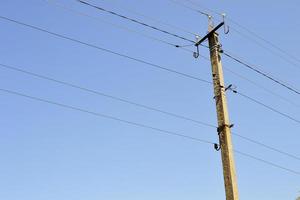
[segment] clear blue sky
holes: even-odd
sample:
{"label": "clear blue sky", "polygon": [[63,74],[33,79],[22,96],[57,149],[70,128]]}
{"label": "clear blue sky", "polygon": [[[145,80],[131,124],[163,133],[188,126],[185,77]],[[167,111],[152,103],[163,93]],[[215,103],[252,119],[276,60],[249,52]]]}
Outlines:
{"label": "clear blue sky", "polygon": [[[12,95],[0,92],[1,119],[0,160],[0,199],[9,200],[167,200],[225,199],[220,155],[212,146],[178,137],[166,136],[152,130],[140,128]],[[117,96],[210,123],[216,124],[216,118],[212,86],[165,72],[125,59],[4,21],[0,19],[0,63],[7,64]],[[66,11],[41,0],[19,1],[1,1],[0,11],[1,15],[34,25],[87,42],[152,62],[211,81],[210,63],[203,59],[193,59],[192,54],[117,28],[108,24]],[[110,115],[214,142],[218,140],[216,130],[189,122],[139,108],[19,73],[0,68],[0,87]],[[218,1],[214,0],[206,1],[195,0],[207,8],[226,13],[230,17],[294,55],[299,56],[300,30],[299,1],[294,0],[282,1]],[[233,94],[228,94],[228,100],[231,122],[235,124],[233,131],[299,156],[300,125]],[[264,199],[281,200],[295,199],[300,189],[300,176],[236,154],[235,158],[240,196],[242,200]],[[91,2],[193,39],[190,35],[129,13],[121,8],[135,10],[203,35],[207,29],[207,18],[165,0],[146,1],[130,0],[89,0]],[[251,63],[259,65],[262,69],[299,88],[300,64],[294,66],[232,31],[226,36],[220,30],[220,38],[224,48],[235,53]],[[294,106],[260,90],[225,70],[225,80],[227,84],[233,83],[242,91],[296,118],[300,119],[300,107]],[[300,172],[300,161],[281,155],[233,136],[234,148]],[[60,1],[75,9],[114,23],[178,44],[187,44],[182,41],[115,17],[90,9],[70,0]],[[300,97],[223,57],[223,65],[274,91],[299,104]],[[201,49],[201,54],[207,56],[207,49]]]}

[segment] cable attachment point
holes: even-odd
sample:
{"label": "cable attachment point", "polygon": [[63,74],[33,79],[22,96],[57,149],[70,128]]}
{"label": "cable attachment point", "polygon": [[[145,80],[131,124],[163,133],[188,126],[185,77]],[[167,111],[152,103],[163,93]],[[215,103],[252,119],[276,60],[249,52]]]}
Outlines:
{"label": "cable attachment point", "polygon": [[220,126],[217,128],[218,135],[220,135],[223,131],[225,127],[227,127],[231,129],[233,126],[234,128],[234,124],[230,124],[230,125],[225,124]]}
{"label": "cable attachment point", "polygon": [[220,145],[216,143],[214,143],[214,148],[217,152],[218,151],[221,149],[221,145]]}
{"label": "cable attachment point", "polygon": [[229,26],[225,23],[226,13],[222,13],[222,16],[224,24],[224,33],[227,34],[228,34],[230,29],[229,30]]}
{"label": "cable attachment point", "polygon": [[225,92],[226,91],[228,90],[234,92],[232,93],[237,93],[236,87],[237,88],[235,85],[231,84],[225,88]]}
{"label": "cable attachment point", "polygon": [[217,49],[219,53],[223,53],[224,52],[222,48],[222,44],[218,44]]}
{"label": "cable attachment point", "polygon": [[198,51],[194,52],[193,51],[193,56],[194,58],[198,58],[200,54],[199,51],[199,46],[196,46],[196,50]]}

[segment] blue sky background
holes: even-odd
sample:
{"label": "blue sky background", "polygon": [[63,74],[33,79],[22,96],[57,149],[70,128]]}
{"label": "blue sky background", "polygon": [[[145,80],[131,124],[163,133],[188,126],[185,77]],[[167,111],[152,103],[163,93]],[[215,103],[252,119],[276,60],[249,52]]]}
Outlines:
{"label": "blue sky background", "polygon": [[[136,127],[0,92],[1,119],[0,160],[0,198],[7,200],[94,200],[104,199],[109,200],[224,199],[224,190],[220,154],[211,146],[182,138],[163,135],[155,131]],[[216,118],[212,86],[165,72],[125,59],[1,20],[0,63],[7,64],[117,96],[210,123],[216,124]],[[202,58],[194,59],[192,54],[114,27],[99,20],[94,20],[68,11],[41,0],[20,1],[12,0],[1,2],[0,11],[1,15],[34,25],[87,42],[152,62],[211,81],[210,63]],[[216,142],[218,140],[216,130],[122,103],[12,71],[0,67],[0,87],[82,108]],[[229,17],[249,28],[297,57],[299,53],[299,2],[295,0],[281,1],[215,1],[194,0],[205,7],[221,12],[226,12]],[[299,156],[300,125],[229,92],[228,100],[231,122],[235,124],[235,132]],[[235,155],[240,199],[245,200],[262,199],[269,200],[295,199],[300,189],[300,178],[296,175],[248,158]],[[106,0],[90,0],[90,2],[185,36],[192,39],[190,35],[130,13],[123,9],[131,9],[203,35],[207,29],[207,18],[168,1]],[[294,66],[232,31],[227,36],[220,30],[220,37],[223,47],[277,77],[299,88],[300,63]],[[225,70],[225,81],[236,85],[239,90],[299,119],[300,107],[292,105],[260,90]],[[234,148],[300,172],[300,161],[278,154],[233,136]],[[188,43],[107,14],[85,7],[75,1],[65,0],[60,2],[72,8],[110,22],[124,26],[178,44]],[[223,57],[224,66],[286,97],[299,105],[300,97]],[[208,56],[208,49],[200,49],[201,55]]]}

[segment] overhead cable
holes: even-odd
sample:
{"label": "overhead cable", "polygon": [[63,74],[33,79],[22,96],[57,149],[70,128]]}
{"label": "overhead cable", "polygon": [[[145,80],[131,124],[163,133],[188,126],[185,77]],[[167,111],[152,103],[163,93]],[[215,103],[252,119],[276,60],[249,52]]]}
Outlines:
{"label": "overhead cable", "polygon": [[261,158],[259,158],[250,154],[242,152],[238,150],[234,150],[234,152],[245,157],[250,158],[257,161],[267,164],[267,165],[275,167],[280,169],[291,173],[299,176],[300,174],[300,172],[296,171],[291,169],[274,163]]}
{"label": "overhead cable", "polygon": [[54,105],[56,106],[65,108],[89,114],[99,117],[109,119],[111,120],[120,122],[138,127],[149,129],[168,135],[180,137],[199,142],[210,144],[215,144],[215,143],[202,139],[197,138],[179,133],[170,131],[139,123],[131,121],[108,115],[92,111],[91,111],[81,108],[64,104],[49,100],[37,97],[36,97],[22,93],[6,89],[0,88],[0,91],[3,92],[23,97],[33,100],[45,103]]}
{"label": "overhead cable", "polygon": [[185,47],[192,46],[193,46],[193,44],[183,45],[173,43],[150,35],[139,31],[128,28],[128,27],[117,24],[107,21],[102,18],[98,17],[76,10],[65,5],[51,0],[46,0],[49,4],[63,9],[75,14],[76,14],[101,22],[117,28],[132,33],[139,35],[148,39],[150,39],[167,45],[183,50],[191,53],[195,52]]}
{"label": "overhead cable", "polygon": [[196,42],[194,41],[184,37],[177,34],[175,34],[157,27],[150,25],[135,19],[122,15],[112,11],[106,9],[92,4],[85,1],[79,0],[75,0],[83,4],[94,8],[107,13],[117,16],[130,21],[138,24],[152,29],[163,33],[180,39],[190,42],[193,44]]}
{"label": "overhead cable", "polygon": [[227,57],[248,68],[249,69],[257,73],[274,82],[291,91],[292,92],[297,94],[300,95],[300,93],[298,89],[294,89],[294,88],[281,81],[262,71],[256,67],[252,65],[248,64],[240,59],[237,58],[224,51],[221,52]]}
{"label": "overhead cable", "polygon": [[212,82],[201,78],[171,69],[160,65],[156,64],[137,58],[120,53],[111,50],[92,44],[76,39],[60,34],[41,28],[15,20],[2,16],[0,16],[0,19],[12,22],[13,23],[28,27],[32,29],[36,30],[67,40],[83,45],[112,54],[121,57],[138,62],[164,71],[179,75],[186,78],[192,79],[203,82],[208,84],[212,84]]}
{"label": "overhead cable", "polygon": [[[164,135],[174,136],[184,138],[190,140],[207,144],[213,145],[217,144],[210,141],[181,134],[176,132],[170,131],[139,123],[122,119],[120,118],[96,112],[87,110],[85,109],[60,103],[37,97],[14,91],[2,88],[0,88],[0,91],[6,93],[18,96],[36,101],[49,104],[68,109],[92,115],[98,117],[104,118],[134,126],[152,130],[159,132]],[[257,157],[240,151],[238,150],[234,150],[234,152],[241,155],[258,161],[266,164],[297,175],[300,175],[300,172],[284,167],[266,160]]]}
{"label": "overhead cable", "polygon": [[276,109],[256,99],[238,91],[234,89],[230,89],[229,87],[229,90],[233,91],[233,93],[239,94],[241,96],[261,106],[266,108],[271,111],[280,115],[297,123],[300,124],[300,120],[297,119],[285,113],[283,113],[283,112]]}
{"label": "overhead cable", "polygon": [[[123,7],[121,8],[126,11],[135,15],[140,16],[146,19],[148,19],[154,22],[162,24],[171,28],[179,30],[186,33],[194,36],[198,36],[198,34],[196,33],[194,33],[185,28],[183,28],[179,26],[172,24],[171,24],[160,19],[159,19],[152,17],[149,16],[137,11]],[[107,1],[111,2],[110,0]]]}
{"label": "overhead cable", "polygon": [[[63,85],[77,89],[81,90],[82,91],[101,96],[108,98],[131,105],[143,108],[149,110],[164,114],[170,116],[188,121],[204,126],[217,129],[217,126],[214,125],[206,122],[191,118],[187,116],[167,111],[147,105],[143,104],[133,101],[120,97],[105,93],[101,91],[88,88],[68,82],[60,80],[47,76],[29,71],[23,69],[19,67],[15,67],[10,65],[7,65],[0,63],[0,67],[4,68],[5,69],[11,70],[31,76]],[[232,131],[232,135],[239,137],[239,138],[263,147],[276,152],[292,158],[295,159],[300,160],[298,156],[292,154],[284,151],[263,143],[250,138],[239,134]]]}

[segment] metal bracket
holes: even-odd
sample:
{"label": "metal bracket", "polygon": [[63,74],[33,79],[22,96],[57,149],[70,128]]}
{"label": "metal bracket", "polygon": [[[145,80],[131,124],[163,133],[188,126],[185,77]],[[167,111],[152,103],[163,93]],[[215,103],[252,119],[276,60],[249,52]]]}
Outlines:
{"label": "metal bracket", "polygon": [[214,143],[214,148],[216,151],[220,151],[221,147],[221,145],[216,143]]}
{"label": "metal bracket", "polygon": [[221,27],[224,25],[224,22],[222,22],[219,24],[212,30],[206,35],[197,42],[195,44],[196,48],[198,46],[207,39]]}
{"label": "metal bracket", "polygon": [[200,54],[199,51],[199,46],[196,46],[196,50],[198,51],[194,52],[193,53],[194,58],[198,58]]}
{"label": "metal bracket", "polygon": [[223,131],[225,127],[231,128],[235,125],[234,124],[230,124],[230,125],[225,124],[220,126],[217,128],[218,135],[220,135]]}
{"label": "metal bracket", "polygon": [[225,19],[226,15],[225,13],[222,13],[222,16],[224,24],[224,33],[227,34],[229,33],[229,26],[225,23]]}

